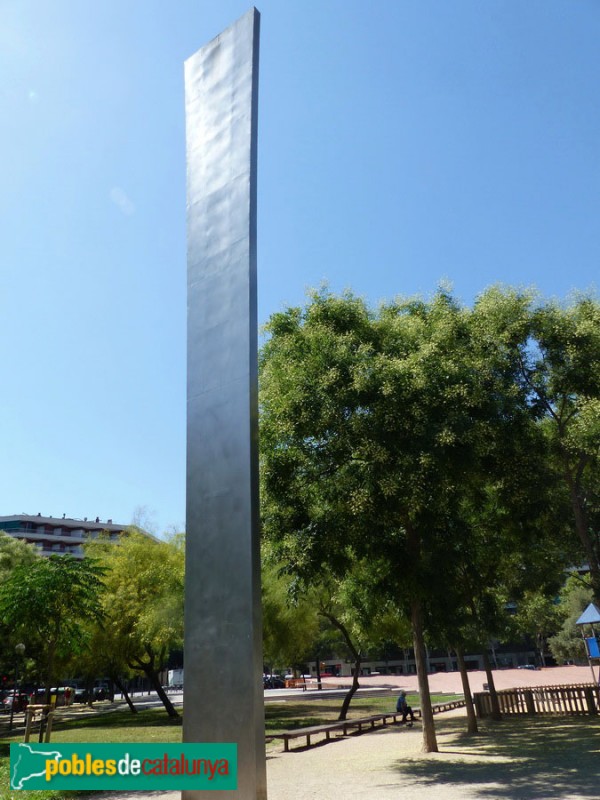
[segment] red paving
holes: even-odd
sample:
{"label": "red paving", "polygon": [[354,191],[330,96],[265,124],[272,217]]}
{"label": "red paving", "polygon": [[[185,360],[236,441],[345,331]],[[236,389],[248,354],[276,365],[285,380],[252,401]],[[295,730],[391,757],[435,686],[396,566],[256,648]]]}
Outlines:
{"label": "red paving", "polygon": [[[589,666],[563,666],[545,668],[537,670],[517,669],[506,669],[492,670],[496,690],[523,687],[566,685],[588,683],[592,682],[592,673]],[[359,685],[363,688],[372,687],[403,688],[409,691],[417,691],[418,683],[416,675],[361,676]],[[429,675],[430,690],[434,693],[463,693],[459,672],[439,672]],[[469,680],[472,693],[483,690],[483,684],[487,682],[486,672],[482,671],[469,671]],[[322,681],[325,688],[328,682],[333,686],[350,685],[353,679],[348,677]],[[599,670],[594,670],[597,678]]]}

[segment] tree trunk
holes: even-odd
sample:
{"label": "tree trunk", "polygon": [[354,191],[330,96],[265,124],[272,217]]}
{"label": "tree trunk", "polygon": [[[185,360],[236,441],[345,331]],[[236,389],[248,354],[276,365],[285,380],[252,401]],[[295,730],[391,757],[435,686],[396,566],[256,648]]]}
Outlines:
{"label": "tree trunk", "polygon": [[86,695],[87,699],[86,700],[86,704],[90,709],[93,705],[94,699],[94,687],[93,680],[87,679],[85,685]]}
{"label": "tree trunk", "polygon": [[320,667],[320,661],[319,657],[317,657],[316,662],[316,668],[317,688],[318,690],[322,690],[322,683]]}
{"label": "tree trunk", "polygon": [[55,659],[56,649],[56,642],[53,640],[49,640],[47,648],[46,677],[45,684],[44,704],[48,706],[51,702],[51,688],[54,682]]}
{"label": "tree trunk", "polygon": [[483,648],[482,655],[488,683],[492,708],[491,718],[497,721],[502,719],[498,697],[495,686],[491,665],[487,654],[487,650]]}
{"label": "tree trunk", "polygon": [[428,680],[421,602],[416,598],[411,605],[411,620],[413,636],[413,642],[416,664],[420,698],[421,718],[423,725],[423,752],[438,752],[437,742]]}
{"label": "tree trunk", "polygon": [[456,651],[457,660],[461,678],[466,707],[467,717],[467,733],[471,735],[478,733],[478,727],[476,714],[470,688],[470,684],[464,656],[464,651],[462,647],[458,647]]}
{"label": "tree trunk", "polygon": [[546,667],[545,653],[544,652],[545,638],[543,633],[541,633],[536,635],[536,639],[538,654],[539,654],[540,664],[541,667]]}
{"label": "tree trunk", "polygon": [[358,649],[354,644],[346,627],[337,617],[325,608],[321,608],[318,613],[330,621],[332,625],[338,629],[342,634],[347,646],[351,653],[354,660],[354,671],[353,682],[350,689],[344,698],[338,720],[345,720],[352,698],[359,687],[359,678],[362,656]]}
{"label": "tree trunk", "polygon": [[361,661],[360,656],[354,663],[354,670],[353,681],[350,689],[345,696],[338,718],[338,720],[345,720],[347,716],[347,712],[349,708],[352,698],[358,689],[359,687],[359,677]]}
{"label": "tree trunk", "polygon": [[490,640],[490,647],[492,654],[493,661],[493,665],[495,669],[499,669],[498,664],[494,640]]}
{"label": "tree trunk", "polygon": [[569,456],[563,451],[564,474],[568,486],[574,517],[576,531],[582,545],[588,561],[590,580],[593,589],[594,601],[600,605],[600,566],[598,554],[590,535],[590,529],[585,501],[581,494],[580,475],[583,468],[580,464],[580,469],[573,475],[573,468],[569,462]]}
{"label": "tree trunk", "polygon": [[[146,651],[149,658],[145,661],[138,657],[134,658],[128,665],[133,669],[141,671],[145,674],[149,681],[151,688],[155,690],[159,698],[163,704],[169,717],[176,719],[180,717],[163,688],[159,678],[159,671],[156,667],[157,663],[160,666],[164,661],[165,653],[163,652],[158,657],[150,646],[146,646]],[[151,694],[149,689],[148,694]]]}
{"label": "tree trunk", "polygon": [[128,692],[124,684],[119,677],[114,677],[113,681],[121,693],[128,705],[131,713],[137,714],[138,712],[137,708],[134,705]]}
{"label": "tree trunk", "polygon": [[163,704],[167,712],[168,716],[174,719],[179,718],[179,715],[168,696],[161,685],[157,671],[151,667],[147,666],[144,671],[148,678],[153,689],[156,691],[159,698]]}

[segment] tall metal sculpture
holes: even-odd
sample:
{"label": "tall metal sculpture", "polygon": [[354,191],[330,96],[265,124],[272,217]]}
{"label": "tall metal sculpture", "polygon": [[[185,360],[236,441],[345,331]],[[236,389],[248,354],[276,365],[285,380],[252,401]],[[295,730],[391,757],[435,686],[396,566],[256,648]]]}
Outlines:
{"label": "tall metal sculpture", "polygon": [[257,408],[256,219],[257,124],[259,13],[255,8],[190,58],[185,65],[187,161],[188,295],[187,551],[186,556],[185,627],[184,742],[238,742],[238,791],[185,791],[184,800],[205,800],[235,796],[236,800],[266,800],[266,785],[262,664],[258,498]]}

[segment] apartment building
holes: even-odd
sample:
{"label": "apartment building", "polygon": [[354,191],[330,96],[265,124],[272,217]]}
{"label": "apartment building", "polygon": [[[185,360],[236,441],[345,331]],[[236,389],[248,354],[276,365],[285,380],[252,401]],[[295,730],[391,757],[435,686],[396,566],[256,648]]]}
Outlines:
{"label": "apartment building", "polygon": [[103,522],[97,517],[92,520],[67,518],[64,514],[62,518],[45,517],[40,514],[33,516],[21,514],[20,515],[0,516],[0,530],[14,537],[35,545],[39,550],[40,554],[48,556],[56,554],[69,554],[77,558],[83,558],[83,545],[86,540],[96,538],[102,533],[106,535],[112,540],[118,540],[120,536],[129,526],[121,524],[114,524],[111,518]]}

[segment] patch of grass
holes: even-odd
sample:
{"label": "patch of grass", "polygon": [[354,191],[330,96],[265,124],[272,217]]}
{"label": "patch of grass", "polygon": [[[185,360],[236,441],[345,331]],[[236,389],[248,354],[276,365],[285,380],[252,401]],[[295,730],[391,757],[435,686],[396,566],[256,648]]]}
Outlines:
{"label": "patch of grass", "polygon": [[79,793],[68,791],[29,791],[19,790],[18,792],[10,790],[9,765],[9,752],[7,743],[0,743],[0,800],[73,800]]}
{"label": "patch of grass", "polygon": [[[181,741],[181,719],[173,720],[168,717],[163,709],[144,709],[135,714],[127,710],[102,713],[93,716],[59,722],[52,729],[51,742],[85,743],[130,742],[170,743]],[[9,741],[22,741],[23,732],[21,728],[11,739],[7,737],[0,740],[0,800],[71,800],[85,793],[66,791],[32,791],[20,790],[16,792],[10,790],[9,761]],[[31,739],[37,743],[37,735]]]}
{"label": "patch of grass", "polygon": [[[363,716],[372,714],[388,712],[395,709],[398,691],[390,695],[370,697],[361,697],[353,699],[350,710],[360,710],[360,714],[357,713],[356,716]],[[463,695],[453,694],[431,694],[431,701],[433,704],[454,701],[463,699]],[[414,708],[418,708],[420,704],[418,693],[407,693],[407,703]]]}
{"label": "patch of grass", "polygon": [[[265,705],[265,729],[267,733],[279,733],[286,730],[291,730],[337,720],[342,704],[342,698],[334,700],[330,698],[305,700],[294,698],[281,703],[271,702]],[[348,714],[348,719],[376,714],[395,711],[396,701],[396,695],[384,695],[386,696],[365,697],[353,698]],[[431,697],[433,703],[462,699],[461,695],[435,695]],[[419,707],[419,697],[417,693],[407,695],[408,704],[414,707]]]}
{"label": "patch of grass", "polygon": [[106,713],[95,717],[64,721],[55,726],[52,732],[52,741],[61,742],[161,742],[169,743],[181,741],[181,731],[182,719],[170,719],[163,709],[144,709],[135,714],[125,710]]}

